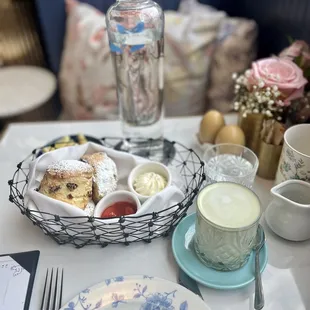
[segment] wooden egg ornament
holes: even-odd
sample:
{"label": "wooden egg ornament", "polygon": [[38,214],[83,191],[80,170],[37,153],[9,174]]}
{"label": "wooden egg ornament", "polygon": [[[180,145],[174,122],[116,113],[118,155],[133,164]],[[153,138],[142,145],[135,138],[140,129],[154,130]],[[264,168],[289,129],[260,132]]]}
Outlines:
{"label": "wooden egg ornament", "polygon": [[217,144],[225,143],[229,143],[236,144],[244,146],[245,144],[245,137],[244,133],[240,127],[236,125],[227,125],[222,128],[218,133],[216,137],[215,142]]}
{"label": "wooden egg ornament", "polygon": [[210,110],[210,111],[206,113],[201,121],[198,136],[199,141],[201,144],[206,143],[214,143],[215,138],[220,130],[225,126],[225,121],[223,115],[219,112],[215,110]]}

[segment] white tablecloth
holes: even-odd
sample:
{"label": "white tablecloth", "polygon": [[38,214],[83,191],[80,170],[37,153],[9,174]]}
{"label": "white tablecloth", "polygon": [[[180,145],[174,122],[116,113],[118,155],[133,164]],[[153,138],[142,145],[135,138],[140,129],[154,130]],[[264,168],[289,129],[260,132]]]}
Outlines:
{"label": "white tablecloth", "polygon": [[[177,282],[178,268],[172,254],[170,238],[154,240],[151,244],[137,243],[127,247],[120,245],[111,245],[103,249],[99,247],[85,247],[79,250],[69,245],[59,246],[53,240],[46,236],[25,217],[21,215],[17,207],[8,201],[9,189],[7,181],[11,179],[17,163],[23,159],[35,148],[58,136],[81,132],[99,137],[121,135],[119,122],[76,122],[54,123],[43,123],[14,124],[9,127],[0,144],[0,194],[2,198],[0,221],[0,254],[33,250],[40,250],[41,254],[32,297],[30,310],[39,310],[46,268],[60,266],[64,267],[65,275],[63,302],[75,296],[81,290],[105,279],[119,275],[149,274]],[[264,309],[273,310],[299,310],[310,309],[310,241],[298,243],[288,242],[273,234],[268,228],[263,217],[262,222],[266,232],[269,255],[269,261],[263,277],[266,305]],[[233,291],[218,291],[200,286],[205,300],[212,310],[246,310],[253,309],[253,302],[254,284],[245,288]],[[200,117],[166,119],[165,124],[165,136],[169,139],[180,141],[189,147],[196,148],[194,137],[200,122]],[[270,199],[269,189],[273,186],[272,182],[257,178],[255,185],[255,190],[259,196],[265,209]],[[227,116],[227,122],[233,124],[236,120],[236,116]],[[194,211],[193,205],[190,212]]]}

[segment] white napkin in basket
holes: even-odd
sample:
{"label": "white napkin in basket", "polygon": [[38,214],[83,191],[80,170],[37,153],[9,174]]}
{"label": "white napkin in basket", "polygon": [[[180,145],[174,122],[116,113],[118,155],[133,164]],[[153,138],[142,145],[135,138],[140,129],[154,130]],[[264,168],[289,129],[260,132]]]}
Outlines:
{"label": "white napkin in basket", "polygon": [[[106,152],[109,157],[116,163],[118,174],[118,189],[127,189],[127,179],[131,170],[136,166],[149,160],[126,153],[113,150],[90,142],[83,145],[63,148],[44,154],[30,163],[29,183],[25,199],[26,205],[30,210],[43,212],[37,214],[38,219],[53,220],[56,215],[63,217],[70,217],[68,221],[73,224],[63,232],[69,235],[75,235],[82,231],[84,236],[88,232],[93,235],[91,228],[93,223],[86,223],[86,218],[77,218],[88,216],[84,211],[67,203],[56,200],[46,196],[36,191],[39,186],[41,181],[48,166],[53,163],[66,159],[74,159],[78,160],[85,154],[91,154],[97,152]],[[161,211],[174,205],[184,199],[184,193],[178,188],[182,186],[181,175],[173,168],[169,168],[171,171],[173,185],[149,199],[144,203],[137,216],[141,216],[149,213]],[[115,225],[115,230],[119,226],[118,219],[112,220],[96,220],[95,224],[104,224]],[[61,225],[56,222],[49,222],[48,230],[57,231],[61,231]],[[132,229],[135,221],[139,223],[140,219],[130,219]],[[166,214],[170,214],[174,210],[169,210]],[[111,236],[106,235],[109,240]],[[63,220],[62,223],[66,225]]]}

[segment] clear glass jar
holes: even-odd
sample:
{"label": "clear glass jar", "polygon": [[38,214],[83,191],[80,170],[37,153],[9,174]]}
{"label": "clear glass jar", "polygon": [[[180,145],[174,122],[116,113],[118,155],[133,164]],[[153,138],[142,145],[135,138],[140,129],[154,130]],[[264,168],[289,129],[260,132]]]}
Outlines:
{"label": "clear glass jar", "polygon": [[163,68],[164,46],[164,15],[162,10],[158,4],[150,0],[118,0],[115,4],[111,6],[107,13],[107,26],[111,52],[116,74],[118,99],[124,137],[125,137],[128,144],[128,149],[146,147],[140,139],[152,139],[152,148],[162,148],[163,144],[163,93],[164,85]]}

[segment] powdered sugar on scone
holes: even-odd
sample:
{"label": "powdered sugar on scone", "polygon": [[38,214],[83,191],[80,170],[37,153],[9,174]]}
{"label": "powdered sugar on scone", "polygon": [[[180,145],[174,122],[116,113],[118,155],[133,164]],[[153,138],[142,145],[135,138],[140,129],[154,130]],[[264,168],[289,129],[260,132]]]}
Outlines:
{"label": "powdered sugar on scone", "polygon": [[54,199],[65,202],[84,210],[92,195],[93,179],[93,169],[91,165],[75,160],[61,160],[59,162],[49,165],[40,184],[39,192],[42,194]]}
{"label": "powdered sugar on scone", "polygon": [[104,197],[106,195],[111,192],[115,191],[117,187],[117,171],[116,166],[113,160],[105,154],[104,155],[104,159],[96,165],[94,177],[94,181],[97,185],[100,198]]}
{"label": "powdered sugar on scone", "polygon": [[114,162],[106,153],[102,152],[96,152],[98,153],[84,155],[81,160],[89,164],[93,167],[94,171],[93,184],[93,199],[96,204],[98,201],[108,194],[116,190],[117,186],[118,177],[117,176],[117,170],[116,166]]}
{"label": "powdered sugar on scone", "polygon": [[49,166],[47,170],[48,172],[52,172],[58,174],[65,173],[69,175],[72,174],[92,173],[93,172],[93,168],[88,164],[77,160],[62,160]]}

